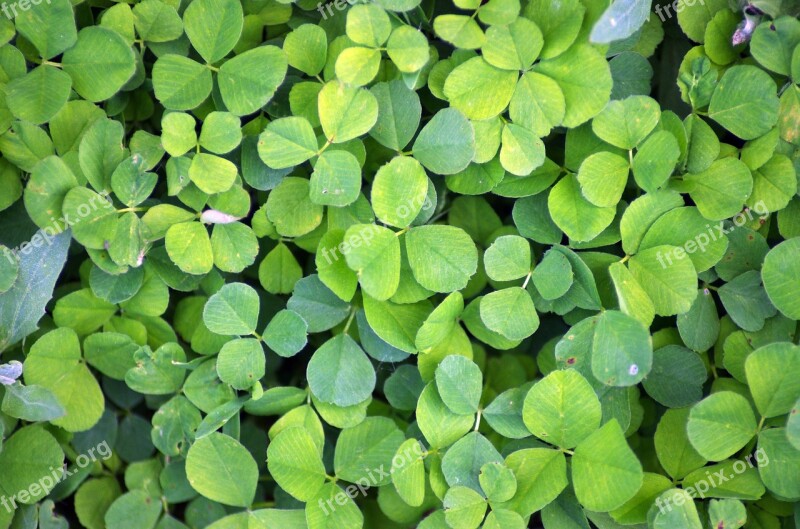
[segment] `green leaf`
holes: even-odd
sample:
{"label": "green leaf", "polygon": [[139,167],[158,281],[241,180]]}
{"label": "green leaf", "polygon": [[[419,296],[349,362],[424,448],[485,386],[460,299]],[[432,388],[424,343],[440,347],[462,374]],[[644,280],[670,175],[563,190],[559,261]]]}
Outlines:
{"label": "green leaf", "polygon": [[612,518],[619,523],[633,524],[646,522],[649,509],[653,504],[654,500],[664,491],[668,489],[673,485],[669,479],[660,474],[645,472],[642,486],[633,498],[620,507],[609,513]]}
{"label": "green leaf", "polygon": [[255,112],[269,102],[284,79],[287,71],[287,58],[281,49],[275,46],[261,46],[238,55],[224,63],[220,68],[217,80],[222,98],[229,111],[236,115],[241,116]]}
{"label": "green leaf", "polygon": [[551,190],[548,197],[548,209],[553,220],[558,227],[572,239],[579,242],[592,240],[611,224],[615,216],[616,207],[597,207],[582,196],[578,178],[573,175],[565,175]]}
{"label": "green leaf", "polygon": [[[480,471],[486,464],[494,463],[499,464],[503,462],[502,457],[492,443],[478,432],[470,432],[449,448],[442,459],[442,472],[448,484],[453,487],[463,485],[485,495],[479,481]],[[509,496],[514,496],[512,492]]]}
{"label": "green leaf", "polygon": [[185,371],[177,364],[186,362],[186,356],[182,348],[177,343],[168,343],[163,345],[155,351],[151,351],[149,347],[142,348],[136,351],[133,358],[135,365],[126,373],[124,378],[127,385],[132,389],[143,394],[154,395],[167,395],[179,391],[184,381]]}
{"label": "green leaf", "polygon": [[[702,529],[703,526],[698,515],[693,498],[686,490],[673,488],[666,491],[656,498],[655,504],[651,508],[648,514],[648,526],[654,529],[665,529],[675,527],[680,527],[688,529]],[[664,505],[663,509],[660,505]]]}
{"label": "green leaf", "polygon": [[800,285],[800,264],[795,257],[800,249],[800,238],[795,238],[783,242],[771,249],[764,259],[762,271],[762,276],[764,287],[769,298],[778,310],[786,316],[793,319],[800,318],[800,300],[793,294]]}
{"label": "green leaf", "polygon": [[374,390],[376,382],[375,370],[365,353],[352,338],[345,334],[340,334],[324,343],[314,354],[308,364],[306,376],[311,390],[317,398],[324,402],[344,407],[355,405],[368,399]]}
{"label": "green leaf", "polygon": [[667,410],[658,423],[654,438],[656,452],[659,461],[666,471],[668,475],[676,479],[681,479],[694,470],[702,467],[708,461],[696,452],[689,440],[686,427],[691,409],[687,407],[685,408],[671,409]]}
{"label": "green leaf", "polygon": [[202,65],[188,58],[172,54],[160,56],[153,67],[152,76],[155,95],[164,107],[171,110],[189,110],[197,107],[210,95],[212,88],[212,75],[210,70]]}
{"label": "green leaf", "polygon": [[633,96],[620,101],[612,101],[592,120],[592,129],[597,136],[608,143],[622,149],[630,150],[638,146],[654,129],[658,123],[661,114],[658,103],[650,97],[644,96]]}
{"label": "green leaf", "polygon": [[453,529],[477,529],[483,520],[487,507],[486,499],[477,492],[467,487],[461,486],[455,486],[448,490],[443,500],[446,521],[449,527]]}
{"label": "green leaf", "polygon": [[[534,66],[534,71],[549,77],[557,83],[563,93],[565,104],[565,114],[561,123],[564,127],[575,127],[587,121],[600,112],[608,103],[613,82],[608,64],[604,57],[591,47],[586,45],[576,45],[557,57],[543,61]],[[572,0],[561,5],[570,10],[578,1]],[[580,71],[574,68],[574,64],[582,64]],[[541,52],[544,57],[547,53],[548,47]],[[537,0],[536,4],[542,4],[544,0]],[[543,30],[547,42],[547,32]]]}
{"label": "green leaf", "polygon": [[769,131],[777,122],[778,102],[775,85],[766,73],[753,66],[742,65],[732,67],[726,71],[715,88],[709,107],[709,117],[740,138],[746,140],[755,139]]}
{"label": "green leaf", "polygon": [[450,411],[458,415],[472,415],[478,411],[483,383],[483,377],[479,367],[469,359],[459,355],[448,355],[439,365],[436,369],[435,379],[439,395],[442,400]]}
{"label": "green leaf", "polygon": [[336,75],[344,84],[355,86],[364,86],[374,79],[379,70],[381,62],[381,53],[377,50],[369,48],[355,46],[343,50],[338,56],[335,63]]}
{"label": "green leaf", "polygon": [[[392,467],[392,458],[405,440],[404,435],[391,419],[384,417],[369,417],[355,427],[344,429],[337,440],[334,458],[334,466],[336,477],[353,483],[370,482],[375,486],[389,485],[390,479],[387,473]],[[379,474],[380,469],[387,474]]]}
{"label": "green leaf", "polygon": [[119,34],[111,30],[99,27],[88,27],[81,30],[78,36],[77,43],[63,54],[62,68],[71,77],[74,90],[85,99],[95,103],[109,99],[122,89],[125,84],[133,75],[136,69],[136,58],[132,49]]}
{"label": "green leaf", "polygon": [[293,356],[303,349],[307,343],[307,336],[308,324],[295,311],[285,309],[280,311],[271,319],[264,332],[263,338],[266,345],[280,356],[287,357]]}
{"label": "green leaf", "polygon": [[399,496],[408,504],[412,506],[421,506],[424,500],[426,476],[423,458],[423,449],[418,439],[408,439],[401,444],[392,459],[392,483]]}
{"label": "green leaf", "polygon": [[218,224],[214,226],[211,238],[212,251],[214,256],[214,263],[218,269],[224,272],[238,273],[254,263],[259,250],[256,236],[251,228],[240,222],[233,222],[228,224]]}
{"label": "green leaf", "polygon": [[486,62],[482,57],[475,57],[456,67],[447,78],[444,85],[444,93],[453,108],[460,111],[467,119],[482,120],[494,117],[502,113],[508,105],[514,92],[517,78],[516,72],[505,71],[495,67]]}
{"label": "green leaf", "polygon": [[795,501],[800,498],[800,451],[790,443],[785,428],[775,428],[760,432],[758,438],[758,449],[770,463],[758,465],[759,474],[768,490],[780,497]]}
{"label": "green leaf", "polygon": [[313,231],[322,221],[323,207],[312,202],[310,198],[310,184],[307,179],[296,177],[285,177],[276,188],[271,191],[266,203],[266,211],[267,217],[275,226],[276,231],[281,235],[288,237],[298,237]]}
{"label": "green leaf", "polygon": [[790,412],[800,395],[800,379],[796,375],[800,369],[800,348],[790,343],[784,342],[778,342],[765,345],[758,348],[747,356],[745,363],[745,370],[753,399],[760,414],[765,417],[776,417]]}
{"label": "green leaf", "polygon": [[14,79],[5,86],[6,105],[13,115],[19,119],[36,124],[42,124],[51,120],[67,102],[72,84],[71,77],[59,69],[46,65],[42,65],[32,70],[24,76]]}
{"label": "green leaf", "polygon": [[[490,64],[498,68],[509,70],[525,70],[529,68],[539,55],[544,43],[541,32],[535,23],[526,18],[520,17],[516,17],[510,25],[491,25],[487,31],[487,40],[482,49],[483,58]],[[486,12],[485,8],[478,13],[481,15]]]}
{"label": "green leaf", "polygon": [[701,357],[692,351],[678,345],[668,345],[655,351],[653,359],[653,367],[651,372],[643,382],[644,388],[653,399],[667,407],[676,408],[693,404],[702,398],[703,385],[707,377],[706,368]]}
{"label": "green leaf", "polygon": [[501,509],[514,511],[521,516],[527,517],[554,501],[568,485],[566,460],[564,455],[561,451],[545,448],[526,448],[510,453],[505,460],[505,464],[515,475],[517,482],[517,490],[514,496],[508,501],[497,505],[493,505],[493,509]]}
{"label": "green leaf", "polygon": [[326,472],[322,461],[320,449],[314,441],[310,433],[305,428],[297,426],[284,429],[273,438],[267,448],[267,462],[270,473],[282,489],[301,501],[307,501],[314,497],[320,490],[325,482]]}
{"label": "green leaf", "polygon": [[572,462],[572,475],[576,496],[584,507],[593,511],[605,512],[619,508],[634,496],[642,485],[644,476],[641,464],[629,446],[622,430],[616,419],[612,419],[576,446]]}
{"label": "green leaf", "polygon": [[596,378],[608,386],[629,386],[637,384],[649,374],[653,364],[652,340],[646,327],[639,321],[621,312],[609,310],[598,316],[592,344],[592,372]]}
{"label": "green leaf", "polygon": [[34,9],[21,9],[14,21],[17,31],[34,45],[43,59],[48,60],[60,54],[74,45],[77,40],[77,33],[75,19],[72,4],[67,0],[51,0],[51,2],[46,2],[36,5]]}
{"label": "green leaf", "polygon": [[286,35],[283,47],[289,65],[311,76],[319,74],[322,70],[326,62],[328,45],[327,38],[324,30],[319,26],[312,24],[303,24]]}
{"label": "green leaf", "polygon": [[339,207],[344,207],[358,200],[361,188],[361,168],[358,161],[354,155],[346,151],[340,150],[329,150],[322,153],[317,160],[311,177],[309,194],[311,199],[315,204]]}
{"label": "green leaf", "polygon": [[406,147],[417,131],[421,115],[421,105],[418,95],[398,79],[387,83],[377,83],[370,88],[378,103],[378,119],[375,125],[369,132],[370,136],[383,145],[391,149],[398,151]]}
{"label": "green leaf", "polygon": [[274,169],[288,168],[303,163],[317,153],[317,139],[309,122],[303,117],[286,117],[270,122],[259,138],[258,149],[259,155],[263,162]]}
{"label": "green leaf", "polygon": [[248,390],[265,375],[265,360],[264,351],[259,341],[252,338],[246,339],[235,339],[224,344],[219,353],[216,367],[220,380],[238,390]]}
{"label": "green leaf", "polygon": [[438,174],[448,175],[458,173],[466,168],[475,155],[475,132],[471,123],[461,112],[454,108],[448,108],[438,111],[429,122],[423,127],[413,145],[413,155],[427,169]]}
{"label": "green leaf", "polygon": [[88,335],[84,341],[84,357],[90,365],[105,375],[117,380],[123,380],[129,369],[135,367],[134,354],[139,350],[140,346],[134,342],[130,336],[114,332],[104,332]]}
{"label": "green leaf", "polygon": [[472,17],[464,15],[448,14],[444,14],[436,17],[433,22],[433,26],[436,34],[446,41],[451,43],[459,48],[466,49],[475,49],[479,48],[484,44],[486,40],[485,36],[478,23]]}
{"label": "green leaf", "polygon": [[203,321],[211,332],[222,335],[251,335],[255,330],[258,322],[259,306],[259,298],[257,293],[251,286],[241,283],[231,283],[225,285],[208,299],[203,310]]}
{"label": "green leaf", "polygon": [[502,143],[500,151],[500,160],[503,168],[513,175],[526,176],[545,162],[545,151],[543,142],[530,130],[515,124],[506,124],[502,132]]}
{"label": "green leaf", "polygon": [[106,527],[110,529],[120,529],[124,527],[130,527],[134,529],[151,529],[155,527],[161,513],[162,504],[156,501],[144,490],[132,490],[115,499],[106,512],[103,520]]}
{"label": "green leaf", "polygon": [[770,302],[761,284],[761,278],[758,272],[753,269],[736,277],[721,287],[718,292],[720,300],[734,322],[744,330],[754,332],[762,328],[766,319],[775,315],[777,311]]}
{"label": "green leaf", "polygon": [[722,220],[730,217],[741,211],[743,205],[752,192],[753,186],[753,178],[747,166],[736,158],[723,158],[712,163],[708,169],[698,173],[691,173],[685,176],[685,181],[691,184],[690,196],[705,219],[714,220]]}
{"label": "green leaf", "polygon": [[213,267],[213,255],[209,236],[205,226],[197,222],[185,222],[172,225],[166,233],[166,249],[170,259],[177,267],[188,274],[201,275],[208,273]]}
{"label": "green leaf", "polygon": [[136,31],[143,40],[153,42],[167,42],[179,38],[183,32],[183,23],[175,8],[159,0],[146,0],[135,5],[132,10]]}
{"label": "green leaf", "polygon": [[772,24],[760,24],[753,33],[750,45],[750,51],[753,57],[762,65],[769,70],[785,76],[790,75],[792,63],[792,54],[800,40],[800,23],[796,18],[786,16],[775,19]]}
{"label": "green leaf", "polygon": [[729,457],[738,451],[756,435],[756,421],[751,407],[747,400],[739,394],[729,391],[721,391],[707,397],[692,407],[687,426],[688,437],[692,445],[703,458],[713,461],[720,461]]}
{"label": "green leaf", "polygon": [[514,123],[525,127],[541,137],[546,136],[552,128],[560,124],[565,117],[565,99],[564,94],[558,83],[549,77],[535,72],[527,72],[520,78],[509,105],[509,114]]}
{"label": "green leaf", "polygon": [[522,14],[536,23],[539,27],[544,37],[544,46],[542,50],[542,58],[549,59],[563,54],[575,41],[581,28],[581,24],[586,9],[580,0],[570,0],[560,3],[554,3],[543,0],[533,0],[527,4]]}
{"label": "green leaf", "polygon": [[[0,454],[0,462],[4,471],[0,476],[0,488],[7,497],[15,497],[19,490],[28,492],[27,498],[16,498],[22,504],[32,504],[43,499],[53,488],[58,478],[62,476],[61,468],[64,462],[64,453],[55,437],[42,427],[35,425],[31,425],[19,429],[4,442],[3,450]],[[39,484],[38,492],[29,491],[30,484]],[[39,482],[46,476],[51,478],[49,486]]]}
{"label": "green leaf", "polygon": [[479,477],[480,486],[490,501],[499,502],[507,501],[513,497],[517,489],[517,482],[513,472],[502,463],[494,462],[488,462],[481,467]]}
{"label": "green leaf", "polygon": [[365,4],[355,6],[347,12],[346,27],[347,36],[356,43],[371,47],[379,47],[385,43],[389,36],[391,31],[391,22],[389,16],[380,6],[372,4]]}
{"label": "green leaf", "polygon": [[[18,274],[12,286],[0,294],[0,352],[17,343],[37,330],[39,321],[45,313],[45,307],[52,296],[54,287],[66,261],[68,248],[71,240],[69,232],[52,236],[50,245],[33,246],[30,252],[20,253],[18,260]],[[4,252],[2,259],[7,260],[9,255]],[[37,232],[42,237],[45,232]]]}
{"label": "green leaf", "polygon": [[53,393],[67,414],[63,417],[50,422],[72,432],[88,430],[99,421],[104,409],[104,397],[99,385],[89,369],[83,362],[78,336],[72,329],[62,328],[46,334],[35,343],[24,363],[25,384],[40,386]]}
{"label": "green leaf", "polygon": [[666,184],[675,169],[680,157],[681,152],[677,141],[674,135],[667,131],[656,131],[641,144],[634,158],[632,167],[635,180],[639,186],[647,192],[652,192]]}
{"label": "green leaf", "polygon": [[599,207],[608,207],[615,206],[620,200],[628,179],[629,163],[625,158],[610,152],[602,151],[591,155],[585,159],[578,170],[577,177],[583,196],[592,204]]}
{"label": "green leaf", "polygon": [[545,299],[550,300],[554,300],[559,298],[566,294],[572,286],[574,281],[574,273],[569,260],[564,254],[557,251],[548,251],[534,270],[531,276],[532,281],[538,292]]}
{"label": "green leaf", "polygon": [[9,416],[31,422],[52,421],[64,416],[66,411],[52,392],[44,387],[35,385],[25,386],[19,384],[5,385],[5,393],[2,403],[2,411]]}
{"label": "green leaf", "polygon": [[220,433],[213,433],[196,441],[189,449],[186,460],[186,475],[191,486],[206,498],[227,505],[245,507],[251,505],[254,498],[258,479],[258,469],[255,461],[245,447],[233,438]]}
{"label": "green leaf", "polygon": [[364,517],[359,508],[348,493],[335,483],[327,483],[306,503],[305,517],[297,527],[299,529],[307,525],[308,529],[331,529],[335,528],[350,529],[357,529],[363,527]]}
{"label": "green leaf", "polygon": [[342,250],[348,266],[358,275],[360,285],[365,293],[380,301],[384,301],[390,298],[397,290],[400,279],[400,243],[395,233],[386,228],[371,224],[357,224],[350,227],[344,235],[345,245]]}
{"label": "green leaf", "polygon": [[498,333],[510,340],[521,340],[533,334],[539,328],[539,318],[530,295],[526,290],[520,287],[511,287],[489,293],[480,300],[480,315],[481,319],[488,329]]}
{"label": "green leaf", "polygon": [[430,58],[429,44],[424,34],[418,30],[406,25],[401,25],[393,30],[386,45],[388,55],[400,72],[407,73],[413,73],[422,69],[428,62]]}
{"label": "green leaf", "polygon": [[689,310],[697,294],[697,276],[692,260],[685,256],[677,258],[676,247],[664,245],[652,247],[638,253],[629,260],[629,269],[632,275],[651,299],[656,315],[669,315],[680,314]]}
{"label": "green leaf", "polygon": [[383,223],[399,228],[409,227],[421,210],[426,199],[428,190],[428,178],[422,165],[412,157],[397,156],[381,167],[376,172],[371,191],[371,204],[377,218]]}
{"label": "green leaf", "polygon": [[227,191],[233,186],[237,176],[237,167],[230,161],[220,157],[204,153],[198,153],[193,157],[188,173],[189,179],[202,191],[208,194],[215,194]]}
{"label": "green leaf", "polygon": [[736,529],[742,528],[747,517],[747,513],[744,505],[741,501],[729,499],[727,500],[710,500],[708,512],[712,527],[721,525],[725,528]]}
{"label": "green leaf", "polygon": [[308,332],[319,332],[330,329],[348,317],[350,307],[322,283],[317,275],[310,275],[296,282],[294,291],[287,303],[287,308],[296,312],[308,323]]}
{"label": "green leaf", "polygon": [[187,7],[184,13],[184,29],[192,45],[207,63],[212,64],[217,62],[224,57],[233,49],[240,37],[243,26],[243,12],[241,4],[235,0],[198,0]]}
{"label": "green leaf", "polygon": [[563,371],[554,371],[535,384],[525,396],[522,417],[528,430],[542,440],[562,448],[573,448],[599,427],[602,413],[600,403],[588,381],[574,369]]}
{"label": "green leaf", "polygon": [[454,443],[470,430],[474,423],[474,417],[470,415],[462,415],[453,413],[445,404],[438,392],[436,383],[431,382],[425,388],[420,395],[416,413],[418,426],[431,448],[444,448]]}
{"label": "green leaf", "polygon": [[590,40],[594,43],[608,43],[628,38],[643,26],[650,15],[650,2],[646,0],[615,0],[609,8],[604,11],[602,17],[596,22],[591,31]]}
{"label": "green leaf", "polygon": [[202,126],[199,141],[200,146],[207,150],[216,154],[224,154],[230,152],[238,146],[242,139],[241,126],[240,120],[235,116],[227,112],[211,112],[206,116]]}
{"label": "green leaf", "polygon": [[369,91],[363,88],[351,87],[332,81],[323,86],[318,96],[319,114],[320,120],[324,134],[331,143],[343,143],[358,137],[370,131],[378,119],[378,105],[376,97]]}
{"label": "green leaf", "polygon": [[473,241],[463,230],[454,226],[431,225],[412,228],[404,235],[410,265],[415,278],[420,285],[435,292],[447,293],[463,289],[469,280],[477,272],[478,252]]}
{"label": "green leaf", "polygon": [[496,281],[508,281],[525,277],[531,270],[531,253],[530,244],[522,237],[514,235],[504,235],[496,239],[484,254],[484,266],[488,277]]}

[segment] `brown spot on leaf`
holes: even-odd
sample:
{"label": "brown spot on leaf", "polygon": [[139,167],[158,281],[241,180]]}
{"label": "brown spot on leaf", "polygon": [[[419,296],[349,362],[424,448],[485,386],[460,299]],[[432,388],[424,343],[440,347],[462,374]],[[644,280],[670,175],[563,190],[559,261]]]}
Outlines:
{"label": "brown spot on leaf", "polygon": [[576,360],[576,358],[574,357],[569,357],[567,360],[567,364],[570,365],[571,365],[575,364]]}

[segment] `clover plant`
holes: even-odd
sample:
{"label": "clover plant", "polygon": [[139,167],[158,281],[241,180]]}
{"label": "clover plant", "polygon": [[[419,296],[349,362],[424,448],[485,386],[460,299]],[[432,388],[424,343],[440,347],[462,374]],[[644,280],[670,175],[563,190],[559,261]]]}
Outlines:
{"label": "clover plant", "polygon": [[310,0],[21,0],[1,6],[0,45],[0,529],[524,529],[788,529],[800,527],[800,200],[800,6],[796,0],[339,0],[325,4]]}

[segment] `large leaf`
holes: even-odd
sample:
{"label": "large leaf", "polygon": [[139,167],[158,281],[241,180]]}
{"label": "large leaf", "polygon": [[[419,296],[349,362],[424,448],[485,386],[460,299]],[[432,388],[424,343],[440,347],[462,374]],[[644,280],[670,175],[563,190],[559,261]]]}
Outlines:
{"label": "large leaf", "polygon": [[48,239],[51,244],[30,245],[31,251],[19,254],[19,271],[18,276],[12,287],[4,293],[0,293],[0,352],[15,344],[36,330],[39,321],[45,312],[45,307],[50,300],[55,285],[65,263],[71,237],[69,230],[54,236],[48,235],[43,231],[37,232],[36,236],[43,242]]}

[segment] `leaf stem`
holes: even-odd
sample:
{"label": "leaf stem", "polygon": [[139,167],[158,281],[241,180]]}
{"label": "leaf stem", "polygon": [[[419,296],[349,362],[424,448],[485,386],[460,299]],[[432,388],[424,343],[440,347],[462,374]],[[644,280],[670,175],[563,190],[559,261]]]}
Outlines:
{"label": "leaf stem", "polygon": [[346,323],[343,333],[346,335],[354,318],[356,311],[355,307],[353,307],[350,312],[350,314]]}
{"label": "leaf stem", "polygon": [[525,289],[532,276],[532,269],[527,275],[522,285],[522,288]]}

